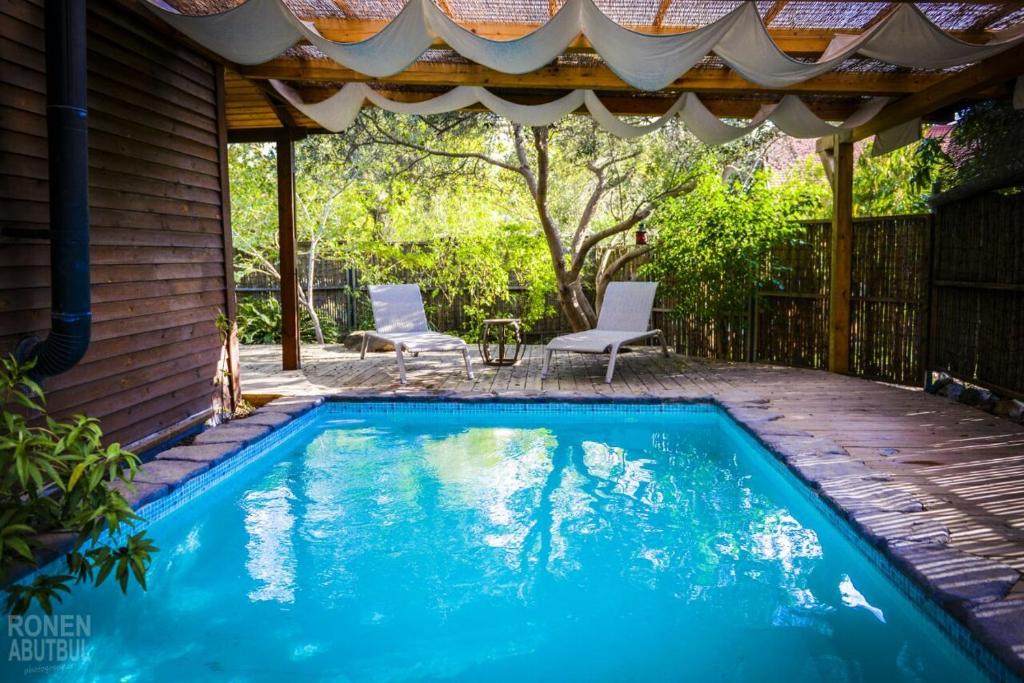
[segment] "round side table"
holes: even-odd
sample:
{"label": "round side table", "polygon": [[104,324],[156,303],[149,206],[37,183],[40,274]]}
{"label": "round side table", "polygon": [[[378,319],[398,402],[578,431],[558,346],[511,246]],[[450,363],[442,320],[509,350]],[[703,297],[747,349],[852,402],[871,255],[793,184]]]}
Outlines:
{"label": "round side table", "polygon": [[[519,360],[525,349],[523,342],[521,320],[516,318],[491,318],[483,320],[483,328],[478,347],[484,363],[490,365],[513,365]],[[496,346],[497,352],[496,356],[491,350]]]}

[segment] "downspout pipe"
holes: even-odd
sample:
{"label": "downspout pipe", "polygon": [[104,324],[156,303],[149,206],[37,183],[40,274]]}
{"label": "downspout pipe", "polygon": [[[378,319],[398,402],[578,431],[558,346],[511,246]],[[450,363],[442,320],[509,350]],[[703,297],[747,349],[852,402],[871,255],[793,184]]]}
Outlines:
{"label": "downspout pipe", "polygon": [[91,305],[89,239],[87,72],[86,61],[86,0],[45,0],[45,45],[49,187],[51,297],[51,331],[45,339],[28,338],[19,345],[18,356],[24,360],[36,360],[31,373],[36,380],[66,372],[81,360],[89,346],[91,327]]}

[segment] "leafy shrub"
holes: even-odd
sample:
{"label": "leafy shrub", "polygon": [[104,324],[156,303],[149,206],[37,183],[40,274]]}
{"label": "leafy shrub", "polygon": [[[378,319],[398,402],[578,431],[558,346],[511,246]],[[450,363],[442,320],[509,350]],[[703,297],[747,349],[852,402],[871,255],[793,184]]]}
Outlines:
{"label": "leafy shrub", "polygon": [[[282,316],[280,302],[276,298],[240,300],[237,305],[236,320],[238,327],[239,342],[244,345],[265,344],[276,344],[281,342]],[[321,314],[319,320],[325,343],[338,343],[340,335],[340,331],[336,321],[331,316]],[[300,307],[300,337],[303,342],[311,343],[316,341],[315,333],[311,318],[305,307]]]}
{"label": "leafy shrub", "polygon": [[756,173],[747,184],[725,179],[708,169],[700,175],[695,190],[684,197],[668,201],[651,222],[656,228],[657,247],[650,262],[640,270],[643,274],[660,281],[659,294],[675,301],[674,314],[710,321],[745,309],[755,289],[771,284],[779,274],[766,267],[768,256],[773,246],[800,237],[800,227],[796,219],[805,209],[803,205],[808,199],[798,186],[772,187],[766,173]]}
{"label": "leafy shrub", "polygon": [[[136,521],[140,519],[114,485],[130,487],[140,460],[116,443],[103,447],[99,421],[79,414],[64,423],[47,416],[42,388],[26,375],[31,365],[21,365],[11,356],[0,360],[0,400],[3,409],[0,424],[0,581],[7,591],[6,611],[23,614],[34,602],[48,614],[72,584],[88,582],[100,586],[112,572],[124,593],[131,577],[145,590],[146,572],[156,549],[143,532],[129,534]],[[67,573],[37,577],[29,585],[7,585],[12,569],[21,562],[35,566],[34,552],[39,546],[39,534],[67,532],[75,533],[75,541],[65,557]],[[29,420],[28,415],[38,415],[40,424]]]}

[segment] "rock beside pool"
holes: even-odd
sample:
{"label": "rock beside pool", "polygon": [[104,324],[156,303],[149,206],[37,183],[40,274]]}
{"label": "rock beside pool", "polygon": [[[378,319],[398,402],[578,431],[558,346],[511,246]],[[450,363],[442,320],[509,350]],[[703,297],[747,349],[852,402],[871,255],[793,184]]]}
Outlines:
{"label": "rock beside pool", "polygon": [[123,482],[120,481],[113,483],[112,488],[120,493],[134,510],[166,494],[169,490],[169,486],[165,484],[160,484],[138,481],[133,482],[131,486]]}
{"label": "rock beside pool", "polygon": [[182,460],[196,462],[203,462],[211,464],[216,464],[239,452],[243,447],[243,443],[230,441],[225,442],[198,444],[174,447],[157,455],[155,460]]}
{"label": "rock beside pool", "polygon": [[290,421],[294,417],[284,412],[255,412],[247,417],[234,421],[235,425],[262,425],[270,427],[278,427]]}
{"label": "rock beside pool", "polygon": [[[357,351],[361,351],[365,332],[357,331],[348,335],[343,342],[344,347],[350,350]],[[367,349],[368,352],[375,352],[394,351],[394,346],[390,343],[371,336]]]}
{"label": "rock beside pool", "polygon": [[253,416],[271,413],[280,413],[289,415],[293,417],[303,414],[323,403],[323,397],[284,397],[276,399],[268,403],[256,411]]}
{"label": "rock beside pool", "polygon": [[175,488],[183,483],[209,469],[210,465],[204,462],[197,462],[178,460],[162,460],[157,459],[141,465],[135,479],[135,483],[164,485]]}
{"label": "rock beside pool", "polygon": [[888,512],[919,512],[924,510],[924,504],[908,492],[895,488],[890,484],[891,478],[880,475],[870,475],[868,476],[821,481],[820,488],[832,501],[845,510],[870,509]]}
{"label": "rock beside pool", "polygon": [[898,546],[891,549],[892,558],[906,571],[920,580],[932,590],[939,601],[954,609],[963,607],[965,603],[972,605],[1002,600],[1020,578],[1020,573],[1011,567],[996,561],[970,554],[948,546],[925,543]]}
{"label": "rock beside pool", "polygon": [[973,606],[966,615],[966,620],[981,642],[998,654],[1010,665],[1018,676],[1024,677],[1024,660],[1020,657],[1024,649],[1024,599],[1006,599]]}
{"label": "rock beside pool", "polygon": [[243,445],[251,443],[264,436],[272,430],[269,426],[254,423],[248,424],[229,422],[201,433],[195,437],[194,444],[236,443]]}

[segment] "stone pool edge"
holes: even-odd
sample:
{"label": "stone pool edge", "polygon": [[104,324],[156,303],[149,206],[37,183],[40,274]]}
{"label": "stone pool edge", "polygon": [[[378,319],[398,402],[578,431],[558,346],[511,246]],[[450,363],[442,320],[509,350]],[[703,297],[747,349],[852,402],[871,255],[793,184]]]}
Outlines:
{"label": "stone pool edge", "polygon": [[[198,434],[192,444],[172,447],[141,466],[133,489],[118,487],[135,510],[165,497],[195,477],[232,458],[284,426],[325,403],[365,403],[444,402],[464,404],[507,403],[644,404],[709,404],[718,406],[854,529],[862,541],[876,550],[937,605],[956,620],[1015,675],[1024,681],[1024,599],[1007,598],[1021,573],[1004,564],[949,547],[949,531],[938,522],[912,517],[926,508],[913,495],[884,486],[892,477],[875,471],[853,457],[837,443],[777,424],[784,416],[768,409],[768,400],[746,396],[736,399],[708,394],[679,397],[647,396],[587,396],[567,392],[482,394],[468,395],[448,391],[422,392],[375,392],[322,396],[293,396],[274,399],[245,418],[229,421]],[[39,567],[61,557],[74,538],[69,534],[52,534],[40,539]]]}

